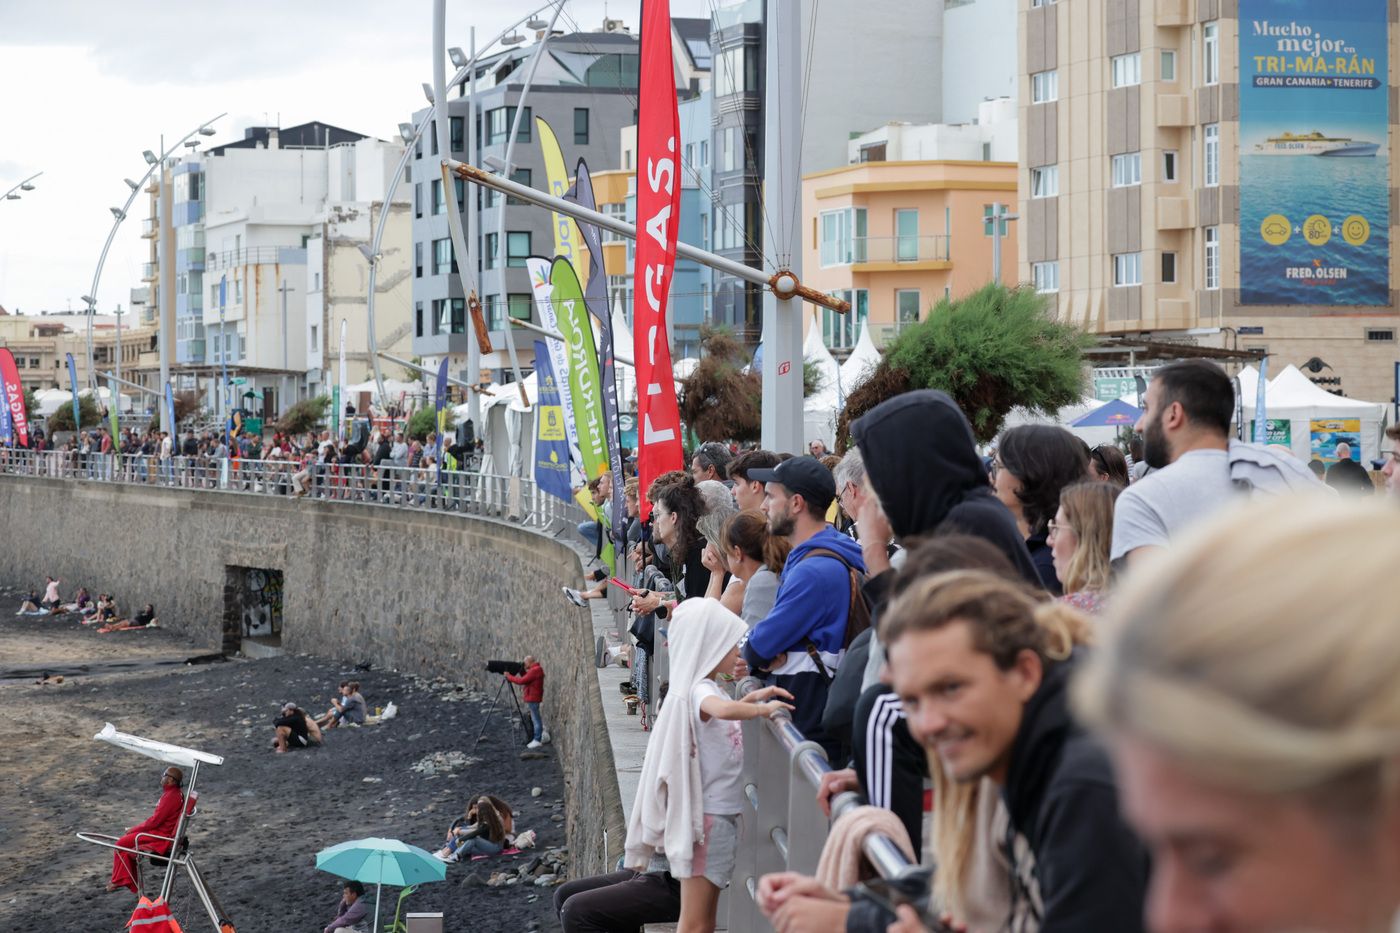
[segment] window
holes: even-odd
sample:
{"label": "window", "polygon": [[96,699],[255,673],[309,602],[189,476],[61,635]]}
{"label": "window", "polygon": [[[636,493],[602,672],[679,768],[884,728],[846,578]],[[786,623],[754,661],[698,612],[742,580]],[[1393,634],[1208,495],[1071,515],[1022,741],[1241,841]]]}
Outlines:
{"label": "window", "polygon": [[1031,0],[1031,8],[1037,8],[1054,4],[1058,0]]}
{"label": "window", "polygon": [[[424,336],[423,302],[415,302],[415,335],[420,338]],[[313,325],[313,338],[315,330]]]}
{"label": "window", "polygon": [[446,202],[441,180],[435,179],[431,181],[432,209],[432,213],[437,216],[446,212]]}
{"label": "window", "polygon": [[434,328],[434,334],[444,333],[461,334],[466,333],[465,324],[465,300],[461,298],[433,300]]}
{"label": "window", "polygon": [[1050,261],[1032,263],[1032,274],[1034,287],[1037,293],[1045,294],[1058,292],[1058,261]]}
{"label": "window", "polygon": [[1136,186],[1141,184],[1141,152],[1123,154],[1112,156],[1112,187]]}
{"label": "window", "polygon": [[1141,85],[1141,56],[1138,52],[1111,57],[1111,71],[1112,87],[1117,88]]}
{"label": "window", "polygon": [[585,145],[589,143],[589,108],[574,108],[574,144],[579,145]]}
{"label": "window", "polygon": [[16,368],[26,368],[26,358],[22,357],[15,357]]}
{"label": "window", "polygon": [[896,241],[896,260],[902,262],[917,261],[919,258],[918,209],[900,209],[895,211]]}
{"label": "window", "polygon": [[712,67],[715,97],[721,97],[748,92],[757,92],[759,88],[758,71],[759,58],[757,50],[743,46],[739,46],[722,50],[716,55]]}
{"label": "window", "polygon": [[433,240],[433,275],[444,274],[450,270],[454,274],[458,273],[458,267],[452,242],[450,237]]}
{"label": "window", "polygon": [[[529,169],[516,169],[510,176],[511,180],[527,187],[532,187],[532,171]],[[512,196],[507,196],[507,205],[526,205],[530,203],[523,200]],[[493,197],[492,204],[499,198],[499,193],[492,192]]]}
{"label": "window", "polygon": [[500,107],[488,111],[486,115],[486,122],[487,126],[485,144],[492,145],[506,142],[513,115],[511,112],[514,108]]}
{"label": "window", "polygon": [[1140,252],[1113,254],[1113,283],[1115,287],[1136,286],[1141,285],[1141,257]]}
{"label": "window", "polygon": [[321,291],[321,276],[320,272],[315,272],[313,276],[313,291]]}
{"label": "window", "polygon": [[1031,99],[1033,104],[1050,102],[1058,100],[1058,75],[1056,70],[1037,72],[1031,75]]}
{"label": "window", "polygon": [[1030,169],[1031,183],[1031,198],[1044,198],[1058,195],[1058,166],[1052,165]]}
{"label": "window", "polygon": [[1160,80],[1164,82],[1175,82],[1177,79],[1177,54],[1175,50],[1161,50],[1160,55]]}
{"label": "window", "polygon": [[423,258],[423,242],[418,242],[414,244],[415,262],[415,277],[420,279],[423,275],[423,269],[424,265]]}
{"label": "window", "polygon": [[1163,153],[1162,181],[1167,182],[1176,182],[1178,179],[1178,153],[1174,150],[1168,150]]}
{"label": "window", "polygon": [[531,232],[507,232],[507,268],[524,268],[526,264],[526,259],[531,253]]}
{"label": "window", "polygon": [[310,345],[313,350],[319,352],[320,347],[318,340],[318,325],[311,325],[310,330]]}
{"label": "window", "polygon": [[1204,127],[1203,135],[1204,141],[1204,184],[1209,187],[1218,186],[1220,182],[1219,124],[1209,124]]}
{"label": "window", "polygon": [[708,140],[702,140],[699,144],[700,166],[708,166],[709,162],[708,145]]}
{"label": "window", "polygon": [[1207,85],[1214,85],[1219,83],[1219,40],[1218,23],[1213,21],[1203,24],[1203,83]]}
{"label": "window", "polygon": [[[867,216],[865,208],[850,208],[824,212],[819,217],[819,240],[820,264],[825,267],[866,261],[866,245]],[[717,234],[725,235],[726,227],[717,226]],[[720,208],[727,211],[731,208]]]}
{"label": "window", "polygon": [[1161,282],[1164,284],[1175,284],[1177,281],[1177,255],[1175,252],[1165,251],[1161,253]]}
{"label": "window", "polygon": [[423,216],[421,190],[422,186],[420,182],[419,184],[413,184],[414,209],[415,217],[420,218]]}
{"label": "window", "polygon": [[868,316],[868,290],[864,289],[834,291],[833,295],[851,303],[851,311],[846,314],[839,314],[828,309],[822,310],[822,338],[828,347],[834,349],[850,349],[854,347],[859,327],[863,326]]}
{"label": "window", "polygon": [[1220,288],[1220,273],[1219,266],[1220,258],[1219,235],[1219,228],[1215,226],[1205,227],[1205,289],[1210,290],[1216,290]]}
{"label": "window", "polygon": [[1368,328],[1365,332],[1365,338],[1366,342],[1395,342],[1395,329],[1372,329]]}
{"label": "window", "polygon": [[509,293],[507,297],[507,312],[511,318],[528,321],[531,317],[532,296],[528,293]]}
{"label": "window", "polygon": [[483,256],[483,269],[491,269],[496,268],[498,248],[498,235],[494,233],[488,233],[484,235]]}
{"label": "window", "polygon": [[[991,237],[998,235],[1005,237],[1009,235],[1009,219],[1002,219],[998,224],[992,221],[993,214],[998,212],[999,205],[983,204],[983,226],[984,236]],[[1002,209],[999,213],[1004,216],[1010,213],[1001,205]],[[949,219],[945,218],[945,224],[949,223]],[[995,230],[996,225],[1000,227],[999,231]]]}
{"label": "window", "polygon": [[902,289],[896,291],[896,319],[898,323],[903,324],[917,323],[920,317],[920,289]]}
{"label": "window", "polygon": [[464,117],[450,117],[449,124],[450,146],[454,153],[460,152],[465,149],[464,122]]}
{"label": "window", "polygon": [[735,171],[739,164],[739,159],[737,150],[741,144],[738,135],[739,131],[734,128],[726,128],[721,131],[721,149],[720,170],[726,172]]}

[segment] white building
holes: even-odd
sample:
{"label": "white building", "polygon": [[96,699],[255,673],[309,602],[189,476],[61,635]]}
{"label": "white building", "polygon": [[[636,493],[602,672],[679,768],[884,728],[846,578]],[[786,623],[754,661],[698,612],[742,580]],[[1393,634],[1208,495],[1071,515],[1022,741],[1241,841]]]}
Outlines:
{"label": "white building", "polygon": [[1017,162],[1018,144],[1017,104],[1011,97],[979,102],[975,118],[971,123],[949,124],[925,124],[891,123],[854,137],[848,143],[848,161],[852,163],[880,161],[980,161]]}

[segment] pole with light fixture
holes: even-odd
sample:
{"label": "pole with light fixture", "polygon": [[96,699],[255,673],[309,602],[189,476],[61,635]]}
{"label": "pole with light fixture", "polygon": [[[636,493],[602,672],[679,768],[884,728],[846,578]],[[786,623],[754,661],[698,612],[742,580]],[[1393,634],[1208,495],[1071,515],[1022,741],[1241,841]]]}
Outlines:
{"label": "pole with light fixture", "polygon": [[[96,311],[98,287],[106,259],[119,227],[126,217],[139,191],[152,174],[174,150],[194,136],[213,136],[215,132],[210,124],[227,115],[223,112],[197,126],[168,149],[163,149],[159,157],[150,150],[145,150],[142,155],[149,167],[139,182],[128,178],[123,179],[131,192],[122,208],[110,207],[114,221],[98,260],[90,290],[82,299],[87,305],[86,343],[87,347],[87,376],[90,387],[95,390],[97,386],[93,347],[93,328]],[[167,335],[162,326],[159,341],[162,387],[169,381],[169,356]],[[161,294],[158,289],[159,302],[171,300],[172,296]],[[160,317],[163,326],[164,313],[162,309]]]}
{"label": "pole with light fixture", "polygon": [[[385,404],[386,398],[378,348],[375,320],[376,287],[378,267],[383,258],[381,248],[391,204],[418,141],[438,111],[433,88],[425,82],[423,89],[430,106],[416,126],[406,122],[399,124],[398,129],[406,148],[390,180],[369,248],[361,244],[359,248],[369,265],[367,304],[368,345],[381,404]],[[450,84],[455,85],[466,79],[474,69],[481,55],[475,54],[469,58],[460,48],[452,47],[446,51],[457,70]],[[550,4],[544,4],[511,25],[483,48],[483,52],[497,43],[512,37],[513,31],[523,24],[528,28],[537,28],[545,22],[536,18],[539,12]]]}
{"label": "pole with light fixture", "polygon": [[44,173],[41,171],[18,183],[6,191],[3,196],[0,196],[0,201],[9,200],[17,200],[21,199],[21,191],[26,192],[35,190],[34,180]]}

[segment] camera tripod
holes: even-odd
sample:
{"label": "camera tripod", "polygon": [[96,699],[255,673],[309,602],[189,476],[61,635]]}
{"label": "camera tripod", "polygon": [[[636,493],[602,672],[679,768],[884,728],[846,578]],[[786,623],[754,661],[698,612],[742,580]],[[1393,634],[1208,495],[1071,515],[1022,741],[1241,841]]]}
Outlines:
{"label": "camera tripod", "polygon": [[533,736],[533,726],[530,719],[521,707],[513,685],[502,676],[501,681],[483,722],[477,738],[473,745],[472,753],[474,753],[482,738],[486,729],[489,724],[503,692],[508,692],[517,713],[517,721],[521,724],[522,730],[527,736]]}

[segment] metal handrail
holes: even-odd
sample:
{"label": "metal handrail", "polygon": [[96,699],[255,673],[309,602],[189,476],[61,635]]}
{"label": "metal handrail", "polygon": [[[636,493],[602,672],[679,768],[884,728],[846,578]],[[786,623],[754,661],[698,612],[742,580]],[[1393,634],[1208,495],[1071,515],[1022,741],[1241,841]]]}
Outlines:
{"label": "metal handrail", "polygon": [[[865,803],[856,792],[841,792],[831,800],[830,819],[823,818],[815,799],[823,776],[832,770],[822,747],[804,736],[784,710],[773,715],[743,722],[745,746],[743,777],[747,807],[743,816],[747,825],[736,864],[733,891],[747,891],[750,896],[729,898],[728,929],[764,930],[770,928],[754,899],[759,876],[787,869],[813,875],[831,824],[849,811]],[[918,870],[887,834],[870,832],[862,842],[863,853],[882,878],[900,879]],[[741,696],[764,685],[752,676],[741,682],[736,693]]]}
{"label": "metal handrail", "polygon": [[318,499],[335,502],[353,502],[381,507],[496,517],[553,534],[574,526],[585,517],[575,502],[566,503],[540,490],[531,479],[467,471],[443,470],[439,484],[437,470],[388,464],[303,464],[299,461],[238,459],[191,456],[122,455],[0,448],[0,475],[110,483],[158,488],[180,488],[231,494]]}

